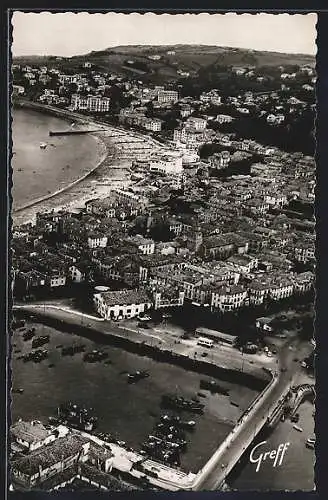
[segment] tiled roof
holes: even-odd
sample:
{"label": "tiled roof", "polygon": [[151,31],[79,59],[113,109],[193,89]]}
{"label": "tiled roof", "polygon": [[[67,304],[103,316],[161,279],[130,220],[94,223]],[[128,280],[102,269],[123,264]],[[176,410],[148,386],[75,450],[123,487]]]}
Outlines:
{"label": "tiled roof", "polygon": [[148,295],[144,290],[119,290],[117,291],[111,291],[105,292],[100,294],[107,306],[123,305],[147,303],[152,302]]}
{"label": "tiled roof", "polygon": [[11,427],[11,433],[16,439],[20,439],[25,441],[31,444],[37,442],[41,441],[47,438],[51,433],[43,424],[38,422],[33,421],[31,422],[19,421]]}
{"label": "tiled roof", "polygon": [[87,443],[89,441],[78,434],[72,434],[63,438],[59,438],[50,445],[39,449],[25,457],[12,463],[12,470],[18,470],[24,474],[31,476],[38,473],[40,466],[42,470],[45,469],[69,457],[76,455],[81,449],[83,444]]}

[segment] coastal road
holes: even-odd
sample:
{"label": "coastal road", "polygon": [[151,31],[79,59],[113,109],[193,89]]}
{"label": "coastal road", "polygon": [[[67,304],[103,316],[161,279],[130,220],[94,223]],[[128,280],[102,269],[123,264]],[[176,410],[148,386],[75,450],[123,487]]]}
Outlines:
{"label": "coastal road", "polygon": [[[268,375],[264,372],[263,367],[274,369],[276,365],[276,361],[275,357],[269,358],[264,355],[258,360],[250,355],[242,354],[237,350],[233,348],[229,348],[219,345],[212,349],[205,349],[198,346],[196,340],[186,340],[178,339],[168,332],[150,329],[142,329],[135,326],[105,321],[101,318],[93,317],[70,309],[66,306],[58,302],[58,304],[48,302],[41,304],[17,305],[16,308],[26,310],[31,313],[35,312],[45,317],[53,318],[62,322],[64,330],[64,323],[77,325],[89,329],[92,335],[92,331],[101,333],[105,335],[114,335],[123,339],[127,339],[137,344],[144,344],[164,350],[173,352],[181,356],[185,356],[198,362],[205,362],[224,369],[237,371],[241,373],[248,374],[263,380],[269,380]],[[204,352],[208,355],[205,357],[201,356]]]}
{"label": "coastal road", "polygon": [[313,348],[309,343],[305,345],[298,339],[293,339],[285,345],[279,356],[277,382],[272,389],[267,392],[254,410],[250,412],[249,418],[236,434],[229,446],[214,460],[211,459],[200,472],[193,489],[198,490],[214,490],[218,489],[234,466],[256,436],[259,430],[265,424],[267,417],[276,406],[281,396],[293,383],[293,381],[300,369],[300,363],[293,359],[301,359],[310,353]]}

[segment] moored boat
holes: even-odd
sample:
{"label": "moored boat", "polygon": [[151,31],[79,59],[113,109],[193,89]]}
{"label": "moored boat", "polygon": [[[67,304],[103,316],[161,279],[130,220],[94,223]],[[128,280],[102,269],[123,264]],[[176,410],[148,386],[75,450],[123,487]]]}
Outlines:
{"label": "moored boat", "polygon": [[26,341],[31,340],[35,335],[35,328],[30,328],[32,329],[29,329],[23,333],[23,340]]}
{"label": "moored boat", "polygon": [[45,344],[49,342],[50,336],[48,335],[44,336],[35,337],[32,341],[32,348],[35,348],[40,347]]}
{"label": "moored boat", "polygon": [[138,370],[137,372],[131,373],[128,374],[128,382],[130,383],[134,383],[145,378],[147,378],[150,376],[147,370],[146,372],[145,370],[141,371]]}
{"label": "moored boat", "polygon": [[22,394],[24,391],[24,389],[20,388],[15,389],[13,388],[11,392],[14,394]]}
{"label": "moored boat", "polygon": [[91,415],[89,410],[85,408],[72,403],[73,402],[67,402],[69,403],[61,404],[57,409],[58,420],[59,419],[61,423],[66,424],[81,430],[90,431],[94,429],[97,424],[97,417]]}
{"label": "moored boat", "polygon": [[229,391],[227,390],[223,387],[219,385],[216,381],[212,380],[201,380],[200,383],[200,388],[203,389],[208,390],[214,393],[219,393],[223,395],[229,395]]}
{"label": "moored boat", "polygon": [[175,409],[188,411],[198,413],[202,413],[205,405],[199,402],[199,403],[195,402],[191,400],[188,400],[180,396],[164,395],[162,398],[162,403],[165,407]]}

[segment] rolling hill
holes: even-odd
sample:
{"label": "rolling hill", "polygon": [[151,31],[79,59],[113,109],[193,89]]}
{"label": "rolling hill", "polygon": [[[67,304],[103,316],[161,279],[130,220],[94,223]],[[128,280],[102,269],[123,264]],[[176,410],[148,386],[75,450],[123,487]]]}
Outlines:
{"label": "rolling hill", "polygon": [[13,62],[24,64],[38,64],[55,65],[70,72],[80,71],[84,62],[89,61],[100,70],[114,72],[123,75],[142,75],[143,79],[169,81],[177,78],[177,70],[188,72],[192,76],[196,76],[200,68],[204,69],[215,66],[276,66],[301,65],[306,64],[315,66],[315,56],[300,54],[289,54],[224,47],[200,45],[144,46],[121,46],[110,48],[100,51],[93,51],[87,54],[64,58],[53,56],[25,56],[14,58]]}

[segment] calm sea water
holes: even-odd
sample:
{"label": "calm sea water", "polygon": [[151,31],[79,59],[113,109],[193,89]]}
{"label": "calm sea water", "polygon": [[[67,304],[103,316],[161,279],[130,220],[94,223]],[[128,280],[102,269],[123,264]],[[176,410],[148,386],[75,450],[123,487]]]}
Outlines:
{"label": "calm sea water", "polygon": [[[12,158],[13,180],[12,192],[14,209],[24,205],[33,200],[62,188],[88,171],[96,164],[101,153],[101,148],[94,137],[89,135],[73,136],[49,136],[49,130],[64,130],[70,127],[70,122],[56,117],[40,113],[32,110],[14,109],[12,113],[12,130],[13,150],[14,154]],[[42,141],[48,144],[46,149],[39,148]]]}
{"label": "calm sea water", "polygon": [[[17,331],[12,340],[17,346],[13,348],[12,371],[13,388],[24,388],[24,394],[13,394],[12,411],[12,421],[20,418],[47,421],[48,417],[55,414],[56,408],[60,403],[70,400],[94,408],[99,419],[99,430],[113,433],[136,449],[152,431],[157,416],[165,412],[160,406],[161,396],[168,392],[194,398],[199,390],[200,380],[203,376],[166,363],[162,363],[107,345],[102,347],[88,339],[84,339],[46,326],[35,325],[39,334],[50,334],[50,343],[46,346],[49,351],[49,359],[37,364],[32,362],[26,363],[16,357],[31,350],[31,341],[25,342]],[[223,381],[222,385],[229,388],[231,399],[240,403],[239,409],[230,404],[229,397],[221,395],[212,395],[207,391],[203,391],[207,397],[202,399],[206,406],[204,415],[185,414],[186,418],[193,418],[197,423],[196,430],[190,437],[190,443],[186,454],[182,455],[182,465],[185,470],[197,471],[207,460],[230,431],[241,411],[246,408],[257,395],[256,391]],[[71,345],[73,341],[86,344],[86,351],[100,348],[107,351],[112,364],[106,366],[103,362],[92,364],[83,362],[83,353],[77,354],[73,357],[67,356],[62,357],[56,345]],[[148,369],[151,376],[134,385],[127,384],[127,375],[121,371],[131,372],[140,369]],[[56,364],[53,368],[49,368],[50,363]],[[14,353],[18,348],[22,353]]]}

